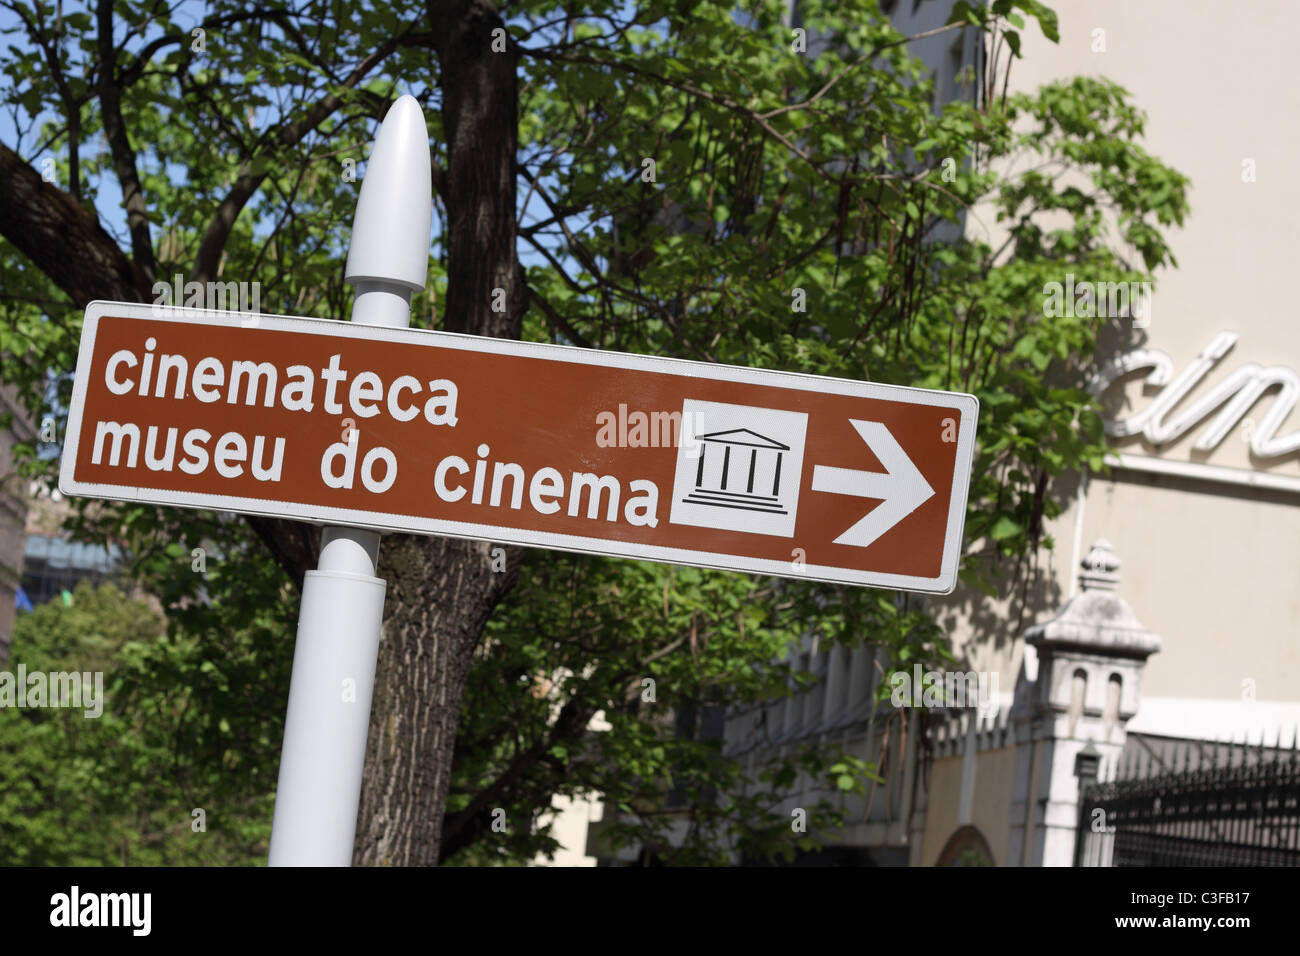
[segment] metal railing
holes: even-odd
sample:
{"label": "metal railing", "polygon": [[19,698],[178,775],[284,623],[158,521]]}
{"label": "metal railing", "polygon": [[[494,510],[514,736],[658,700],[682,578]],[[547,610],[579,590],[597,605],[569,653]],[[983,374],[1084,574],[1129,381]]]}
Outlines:
{"label": "metal railing", "polygon": [[1186,740],[1165,755],[1151,754],[1144,760],[1134,753],[1111,782],[1082,782],[1076,866],[1300,866],[1300,750]]}

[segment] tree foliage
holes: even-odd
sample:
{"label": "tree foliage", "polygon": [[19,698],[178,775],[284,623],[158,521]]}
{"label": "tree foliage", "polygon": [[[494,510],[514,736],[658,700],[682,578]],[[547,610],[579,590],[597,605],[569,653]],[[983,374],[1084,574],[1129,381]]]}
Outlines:
{"label": "tree foliage", "polygon": [[104,694],[93,709],[83,691],[82,707],[0,707],[0,863],[7,865],[181,865],[246,863],[263,848],[269,831],[270,785],[262,775],[274,760],[269,731],[257,742],[233,740],[230,709],[222,700],[241,667],[256,667],[259,635],[244,632],[221,648],[167,638],[160,614],[145,601],[127,597],[113,583],[94,587],[84,582],[75,589],[70,605],[54,600],[18,617],[7,668],[13,674],[80,672]]}
{"label": "tree foliage", "polygon": [[[1082,384],[1100,332],[1117,318],[1047,318],[1041,290],[1070,271],[1096,282],[1145,280],[1173,262],[1164,234],[1185,216],[1187,180],[1142,149],[1143,116],[1113,82],[1083,77],[1029,93],[995,95],[1029,16],[1053,39],[1056,17],[1039,3],[956,4],[948,34],[970,29],[1009,55],[970,79],[983,95],[935,108],[934,82],[874,2],[801,2],[798,21],[814,41],[799,50],[782,3],[664,2],[456,4],[457,17],[500,19],[518,68],[518,253],[527,288],[523,338],[973,393],[981,400],[978,458],[968,504],[962,578],[993,593],[1006,560],[1034,554],[1060,506],[1052,479],[1068,470],[1101,465],[1101,420]],[[209,4],[199,13],[134,2],[75,12],[39,0],[15,6],[10,50],[1,56],[15,145],[0,142],[0,160],[15,177],[0,200],[0,376],[41,409],[47,372],[72,371],[85,297],[145,297],[156,278],[258,280],[265,311],[343,319],[349,295],[340,276],[356,189],[344,161],[355,160],[359,179],[374,122],[397,92],[410,89],[425,104],[435,151],[436,231],[428,291],[414,299],[415,325],[451,326],[447,219],[449,154],[433,24],[424,5],[400,2],[364,12],[325,3]],[[876,770],[827,741],[754,768],[699,730],[707,712],[786,694],[807,684],[785,653],[799,639],[885,648],[893,661],[937,664],[952,657],[931,602],[887,592],[538,552],[513,555],[519,579],[478,640],[460,715],[439,859],[466,862],[518,862],[555,849],[544,815],[555,795],[602,794],[622,812],[601,839],[659,847],[672,863],[786,856],[832,834],[843,817],[836,793],[864,791]],[[314,538],[300,526],[132,505],[83,508],[75,532],[127,543],[139,577],[167,606],[167,637],[124,649],[118,687],[147,740],[116,782],[166,780],[155,807],[220,805],[231,816],[230,851],[256,856],[268,822],[292,643],[296,580],[314,558]],[[73,230],[111,230],[121,263],[64,262],[41,251]],[[814,793],[808,834],[795,834],[773,810],[795,788]],[[30,474],[49,482],[53,470],[28,448]],[[45,157],[53,158],[54,186],[32,183]],[[208,555],[206,575],[192,571],[190,553],[201,545]]]}

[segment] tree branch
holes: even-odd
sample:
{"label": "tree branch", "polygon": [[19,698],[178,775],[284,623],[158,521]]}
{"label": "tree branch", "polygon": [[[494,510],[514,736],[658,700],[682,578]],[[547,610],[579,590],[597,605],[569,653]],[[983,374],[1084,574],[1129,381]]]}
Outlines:
{"label": "tree branch", "polygon": [[139,267],[124,254],[114,239],[103,229],[94,213],[81,206],[70,194],[47,182],[9,147],[0,142],[0,233],[33,262],[80,310],[93,300],[146,301],[152,284]]}
{"label": "tree branch", "polygon": [[[195,262],[193,276],[194,281],[205,282],[214,279],[226,241],[240,212],[255,193],[272,168],[267,155],[259,154],[242,163],[233,187],[219,205],[201,240]],[[283,150],[294,146],[339,108],[343,98],[331,91],[312,105],[300,120],[283,125],[273,139],[275,146]],[[377,65],[398,48],[400,39],[394,38],[387,41],[360,62],[341,85],[346,88],[353,88]]]}
{"label": "tree branch", "polygon": [[495,780],[479,791],[461,812],[444,817],[439,863],[444,862],[456,852],[475,842],[486,829],[494,803],[514,785],[524,778],[531,768],[546,757],[552,747],[562,739],[579,739],[585,735],[587,726],[596,711],[595,707],[578,705],[576,699],[571,699],[564,704],[549,733],[543,736],[525,751],[517,755]]}
{"label": "tree branch", "polygon": [[146,205],[136,163],[136,155],[131,146],[121,110],[121,89],[117,84],[116,67],[117,51],[113,43],[113,0],[99,0],[97,8],[97,40],[99,56],[98,89],[104,131],[109,145],[115,173],[121,186],[134,259],[137,266],[151,285],[156,277],[156,262],[153,249]]}

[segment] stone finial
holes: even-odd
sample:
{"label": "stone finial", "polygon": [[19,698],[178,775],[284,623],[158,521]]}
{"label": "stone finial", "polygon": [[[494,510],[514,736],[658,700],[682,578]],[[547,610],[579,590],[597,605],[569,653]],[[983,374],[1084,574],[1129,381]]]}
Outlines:
{"label": "stone finial", "polygon": [[1104,538],[1099,538],[1093,544],[1088,553],[1081,562],[1080,585],[1083,591],[1116,591],[1119,580],[1118,570],[1121,564],[1109,541]]}
{"label": "stone finial", "polygon": [[1046,651],[1070,648],[1112,656],[1145,658],[1160,649],[1160,639],[1141,624],[1129,606],[1117,593],[1119,561],[1108,541],[1102,537],[1094,543],[1081,564],[1079,592],[1050,620],[1029,628],[1025,635],[1028,643]]}

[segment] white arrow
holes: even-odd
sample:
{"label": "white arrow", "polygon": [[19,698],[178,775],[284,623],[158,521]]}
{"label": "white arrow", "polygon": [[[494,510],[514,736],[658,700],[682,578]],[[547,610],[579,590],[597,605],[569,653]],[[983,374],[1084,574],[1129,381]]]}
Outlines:
{"label": "white arrow", "polygon": [[818,465],[814,466],[811,488],[815,491],[879,499],[883,502],[835,539],[834,543],[866,548],[936,493],[883,423],[849,419],[852,425],[885,468],[885,473]]}

